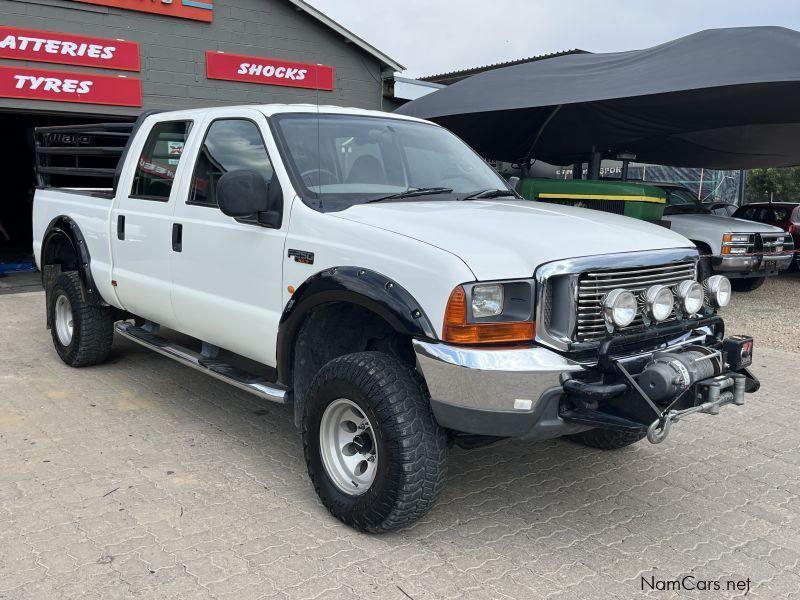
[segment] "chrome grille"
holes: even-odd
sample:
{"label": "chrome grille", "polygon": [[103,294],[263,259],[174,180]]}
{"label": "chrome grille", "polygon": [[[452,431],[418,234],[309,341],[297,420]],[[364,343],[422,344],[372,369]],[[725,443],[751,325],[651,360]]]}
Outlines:
{"label": "chrome grille", "polygon": [[790,237],[783,233],[775,233],[773,234],[761,233],[757,235],[756,250],[766,254],[779,253],[783,253],[785,244],[788,250],[792,248],[788,247],[792,244],[787,242],[786,238]]}
{"label": "chrome grille", "polygon": [[[645,290],[654,285],[666,285],[674,290],[681,281],[696,279],[696,267],[694,261],[686,261],[672,264],[653,267],[622,269],[612,269],[582,273],[579,278],[578,289],[578,301],[576,325],[576,336],[578,341],[591,341],[605,336],[607,332],[602,307],[603,298],[613,289],[620,288],[633,292],[640,300],[640,309]],[[643,326],[641,310],[635,321],[622,331],[632,330]],[[674,312],[670,319],[675,319]]]}

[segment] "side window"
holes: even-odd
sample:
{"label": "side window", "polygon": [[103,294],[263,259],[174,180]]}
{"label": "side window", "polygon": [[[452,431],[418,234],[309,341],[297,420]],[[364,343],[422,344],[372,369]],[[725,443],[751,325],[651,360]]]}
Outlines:
{"label": "side window", "polygon": [[258,171],[268,183],[273,177],[273,168],[259,129],[253,122],[241,119],[222,119],[212,123],[208,130],[204,141],[199,153],[192,177],[187,204],[217,207],[216,190],[217,182],[222,175],[230,171],[249,169]]}
{"label": "side window", "polygon": [[191,125],[190,121],[161,122],[154,126],[147,138],[142,153],[139,158],[130,195],[136,197],[160,201],[168,201],[175,175]]}

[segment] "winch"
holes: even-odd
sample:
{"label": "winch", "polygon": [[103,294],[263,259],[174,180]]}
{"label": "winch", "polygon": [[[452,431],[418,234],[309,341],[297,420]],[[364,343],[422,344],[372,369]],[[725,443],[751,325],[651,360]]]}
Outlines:
{"label": "winch", "polygon": [[639,385],[654,402],[661,404],[668,404],[697,382],[720,374],[722,370],[722,357],[720,352],[699,346],[692,346],[680,352],[659,352],[654,354],[651,362],[646,365],[640,375],[638,381]]}
{"label": "winch", "polygon": [[743,405],[745,391],[756,391],[759,386],[758,381],[747,368],[752,362],[753,340],[748,336],[735,336],[726,338],[713,346],[694,344],[677,349],[655,352],[635,376],[636,370],[627,370],[633,363],[613,360],[608,363],[622,379],[614,378],[612,369],[604,371],[611,374],[611,378],[592,381],[591,376],[579,378],[564,374],[561,381],[566,397],[559,416],[565,421],[597,428],[644,433],[651,443],[660,443],[668,436],[672,423],[694,413],[718,414],[721,407],[730,404]]}

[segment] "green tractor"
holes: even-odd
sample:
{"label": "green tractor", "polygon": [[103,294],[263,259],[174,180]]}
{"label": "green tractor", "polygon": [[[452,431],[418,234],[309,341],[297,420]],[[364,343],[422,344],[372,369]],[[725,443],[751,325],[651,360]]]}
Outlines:
{"label": "green tractor", "polygon": [[572,180],[533,178],[522,178],[517,185],[517,191],[526,199],[556,204],[580,207],[618,214],[644,220],[658,222],[662,219],[666,202],[666,193],[660,188],[638,182],[597,180]]}

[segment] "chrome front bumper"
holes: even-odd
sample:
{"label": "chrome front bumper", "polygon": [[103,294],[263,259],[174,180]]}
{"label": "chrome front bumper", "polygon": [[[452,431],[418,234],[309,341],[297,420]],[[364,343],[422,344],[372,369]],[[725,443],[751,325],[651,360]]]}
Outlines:
{"label": "chrome front bumper", "polygon": [[504,437],[520,437],[544,439],[581,431],[586,427],[567,424],[558,417],[558,405],[563,393],[560,383],[561,374],[583,370],[581,365],[543,347],[497,349],[485,350],[414,340],[418,368],[427,382],[434,414],[441,425],[461,432]]}
{"label": "chrome front bumper", "polygon": [[788,269],[793,259],[793,254],[781,254],[783,255],[767,256],[745,255],[746,256],[726,255],[713,256],[713,267],[715,272],[726,273],[735,273],[746,276],[753,272],[756,276],[771,274]]}

